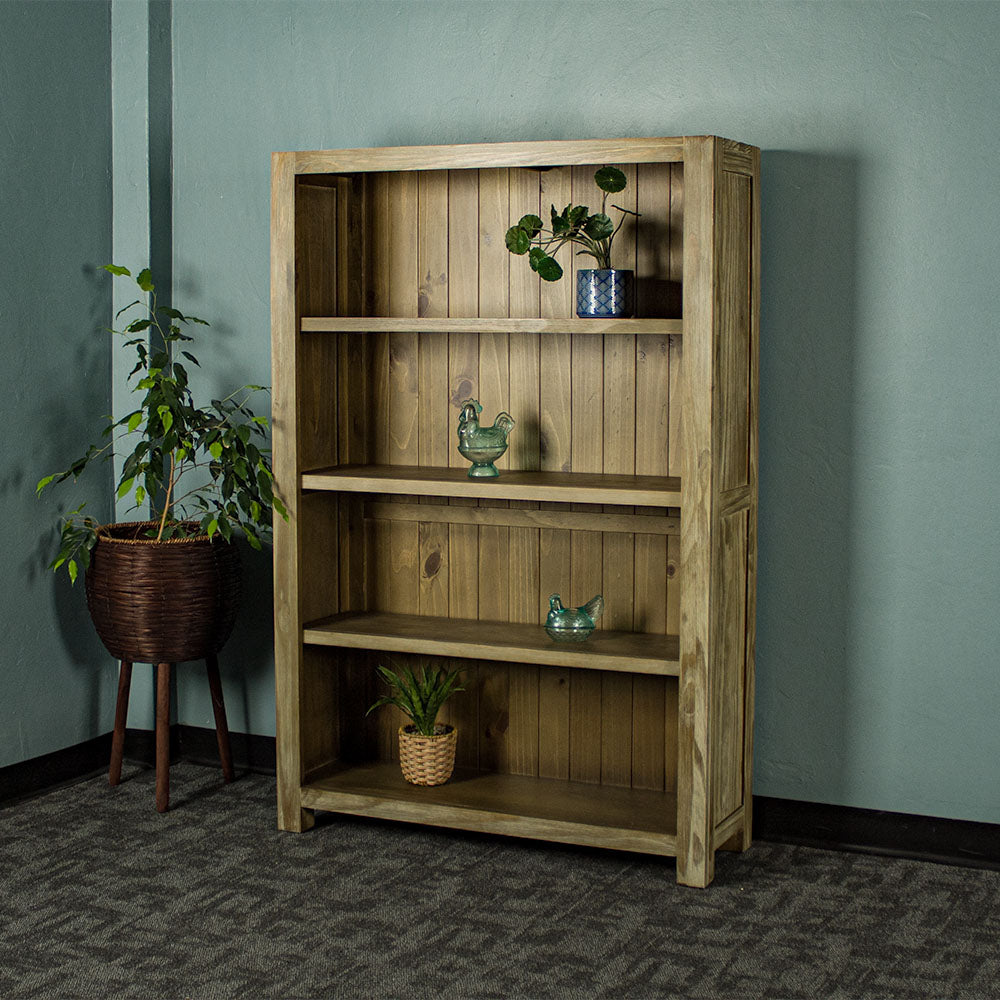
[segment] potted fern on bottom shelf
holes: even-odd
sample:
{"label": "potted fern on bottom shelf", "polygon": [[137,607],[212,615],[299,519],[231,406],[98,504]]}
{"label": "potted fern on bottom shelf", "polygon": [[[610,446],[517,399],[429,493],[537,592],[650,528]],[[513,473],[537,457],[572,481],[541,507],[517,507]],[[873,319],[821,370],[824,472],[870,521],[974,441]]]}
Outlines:
{"label": "potted fern on bottom shelf", "polygon": [[432,786],[444,784],[453,774],[457,743],[457,730],[451,724],[437,724],[438,711],[451,695],[464,689],[458,685],[461,670],[446,671],[442,666],[434,672],[422,667],[419,678],[411,668],[405,668],[401,675],[381,665],[377,670],[389,686],[391,693],[377,700],[368,710],[367,715],[383,705],[394,705],[410,719],[412,723],[401,726],[398,731],[401,770],[405,780],[415,785]]}

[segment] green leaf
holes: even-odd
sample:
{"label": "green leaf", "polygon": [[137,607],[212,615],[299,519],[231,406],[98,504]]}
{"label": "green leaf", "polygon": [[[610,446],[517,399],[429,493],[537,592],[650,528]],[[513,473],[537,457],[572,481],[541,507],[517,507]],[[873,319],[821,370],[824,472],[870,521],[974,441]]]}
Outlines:
{"label": "green leaf", "polygon": [[529,237],[533,238],[541,231],[543,224],[542,220],[539,216],[532,214],[526,214],[521,218],[517,224],[518,227],[526,231]]}
{"label": "green leaf", "polygon": [[515,226],[508,229],[505,236],[505,243],[508,250],[515,255],[523,255],[528,251],[531,245],[531,240],[528,233],[524,229],[519,226]]}
{"label": "green leaf", "polygon": [[125,267],[114,265],[103,265],[103,269],[114,275],[131,277],[131,272]]}
{"label": "green leaf", "polygon": [[56,478],[56,473],[42,478],[38,483],[36,487],[36,496],[40,495],[43,489]]}
{"label": "green leaf", "polygon": [[78,566],[75,560],[70,559],[67,564],[68,572],[72,583],[75,584],[78,573]]}
{"label": "green leaf", "polygon": [[530,263],[532,270],[536,271],[543,280],[550,281],[558,280],[563,275],[563,270],[557,261],[540,249],[534,248],[529,256]]}
{"label": "green leaf", "polygon": [[217,461],[221,458],[223,451],[223,443],[219,440],[214,440],[209,446],[209,451],[212,457]]}
{"label": "green leaf", "polygon": [[161,405],[157,407],[157,412],[160,417],[163,431],[165,433],[170,430],[173,423],[173,415],[168,405]]}
{"label": "green leaf", "polygon": [[135,494],[135,500],[137,505],[141,505],[144,501],[146,497],[146,492],[144,488],[140,485],[136,487]]}
{"label": "green leaf", "polygon": [[122,481],[117,490],[117,499],[122,499],[130,492],[134,483],[134,478],[129,478]]}
{"label": "green leaf", "polygon": [[568,206],[568,219],[570,228],[574,229],[578,227],[587,219],[589,211],[588,206]]}
{"label": "green leaf", "polygon": [[611,236],[614,231],[614,223],[605,213],[597,213],[589,218],[586,223],[583,230],[585,234],[595,240],[601,240]]}
{"label": "green leaf", "polygon": [[136,278],[136,282],[141,289],[147,293],[154,291],[154,286],[151,279],[151,272],[149,268],[144,268]]}
{"label": "green leaf", "polygon": [[144,331],[152,326],[152,322],[148,319],[141,319],[131,322],[126,328],[126,333],[135,333]]}
{"label": "green leaf", "polygon": [[611,166],[606,166],[597,170],[594,176],[594,179],[599,188],[608,193],[616,193],[624,189],[627,183],[626,175],[619,169]]}
{"label": "green leaf", "polygon": [[558,235],[566,233],[570,229],[569,218],[569,211],[572,206],[568,204],[562,213],[558,212],[553,204],[551,207],[551,227],[554,235]]}
{"label": "green leaf", "polygon": [[209,522],[206,530],[209,538],[212,538],[218,529],[220,524],[216,518],[212,518]]}
{"label": "green leaf", "polygon": [[200,363],[198,362],[197,358],[190,353],[186,351],[181,351],[181,353],[184,357],[195,365],[200,367]]}
{"label": "green leaf", "polygon": [[128,419],[128,431],[131,432],[135,431],[141,423],[143,418],[143,411],[139,410],[134,412]]}

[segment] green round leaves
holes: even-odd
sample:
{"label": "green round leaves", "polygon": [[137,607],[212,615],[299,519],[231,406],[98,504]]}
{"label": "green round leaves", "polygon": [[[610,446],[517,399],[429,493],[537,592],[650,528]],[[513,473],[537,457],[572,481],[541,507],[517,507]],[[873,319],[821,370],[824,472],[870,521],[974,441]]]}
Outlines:
{"label": "green round leaves", "polygon": [[625,174],[619,169],[611,166],[606,166],[599,169],[595,174],[595,181],[599,188],[608,193],[617,193],[625,188],[627,181]]}
{"label": "green round leaves", "polygon": [[511,253],[521,256],[527,254],[531,268],[545,281],[557,281],[563,274],[563,270],[553,256],[563,244],[570,243],[580,247],[579,253],[593,257],[599,268],[610,268],[612,243],[617,232],[626,216],[639,216],[636,212],[616,205],[612,206],[624,216],[617,226],[604,210],[607,203],[607,195],[624,189],[627,182],[626,174],[616,167],[605,166],[598,169],[594,174],[595,183],[604,193],[600,211],[591,215],[587,206],[567,204],[561,212],[551,205],[550,229],[544,229],[542,219],[533,213],[525,215],[505,232],[505,244]]}
{"label": "green round leaves", "polygon": [[529,262],[532,269],[545,281],[556,281],[563,275],[563,270],[557,261],[543,250],[536,247],[529,252]]}

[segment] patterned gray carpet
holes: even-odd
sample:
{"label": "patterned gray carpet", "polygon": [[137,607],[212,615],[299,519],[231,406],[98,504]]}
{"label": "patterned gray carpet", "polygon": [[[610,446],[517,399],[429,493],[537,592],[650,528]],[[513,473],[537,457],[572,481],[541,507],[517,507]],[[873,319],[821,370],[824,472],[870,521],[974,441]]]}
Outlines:
{"label": "patterned gray carpet", "polygon": [[95,778],[0,811],[0,998],[481,998],[1000,998],[1000,873],[757,843],[746,855],[721,855],[716,881],[707,892],[676,887],[672,862],[327,816],[307,835],[281,834],[274,829],[274,778],[246,774],[227,788],[214,770],[183,763],[172,770],[172,811],[162,816],[153,811],[153,773],[132,767],[118,790]]}

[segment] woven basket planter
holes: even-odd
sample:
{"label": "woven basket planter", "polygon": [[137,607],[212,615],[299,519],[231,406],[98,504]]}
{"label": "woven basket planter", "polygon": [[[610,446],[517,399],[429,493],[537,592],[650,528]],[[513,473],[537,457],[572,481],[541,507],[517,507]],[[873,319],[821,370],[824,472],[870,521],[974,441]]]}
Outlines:
{"label": "woven basket planter", "polygon": [[100,638],[113,657],[120,660],[155,663],[197,660],[217,653],[231,635],[241,590],[241,566],[236,546],[221,539],[200,535],[157,542],[141,534],[157,522],[107,524],[99,530],[86,578],[87,605]]}
{"label": "woven basket planter", "polygon": [[405,780],[415,785],[430,786],[445,784],[452,775],[454,768],[457,740],[457,730],[452,726],[437,726],[443,731],[432,736],[425,736],[418,733],[414,725],[399,727],[399,746],[401,770]]}

